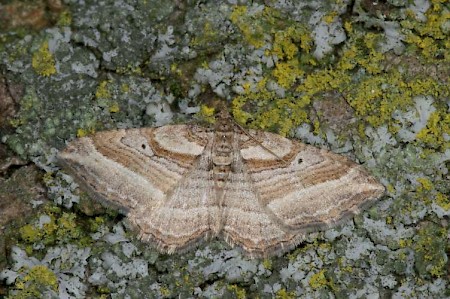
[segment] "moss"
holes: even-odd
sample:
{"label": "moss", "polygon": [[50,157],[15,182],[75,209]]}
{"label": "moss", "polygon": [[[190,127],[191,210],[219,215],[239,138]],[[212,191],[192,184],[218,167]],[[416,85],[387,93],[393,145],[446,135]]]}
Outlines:
{"label": "moss", "polygon": [[49,50],[48,42],[46,40],[40,47],[33,55],[32,58],[32,66],[36,73],[42,76],[50,76],[56,73],[55,60],[52,54]]}

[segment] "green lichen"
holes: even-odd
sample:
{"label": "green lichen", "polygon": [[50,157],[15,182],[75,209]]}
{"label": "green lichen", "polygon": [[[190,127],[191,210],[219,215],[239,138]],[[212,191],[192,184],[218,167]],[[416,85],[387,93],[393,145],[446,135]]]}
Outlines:
{"label": "green lichen", "polygon": [[33,53],[32,60],[32,66],[36,73],[42,76],[50,76],[56,73],[55,60],[52,54],[49,50],[49,46],[47,41],[46,40],[34,54]]}
{"label": "green lichen", "polygon": [[[302,78],[305,72],[302,68],[302,61],[310,59],[308,55],[312,43],[308,31],[304,28],[297,25],[290,25],[279,22],[275,22],[279,17],[277,12],[273,10],[266,10],[262,17],[265,18],[265,24],[272,26],[265,32],[271,32],[273,37],[273,42],[272,49],[266,51],[265,56],[277,56],[277,61],[275,66],[267,75],[264,79],[260,81],[256,87],[252,89],[248,86],[244,85],[245,93],[237,97],[233,101],[233,112],[238,122],[244,123],[252,127],[273,130],[285,136],[295,127],[308,120],[307,114],[305,109],[310,103],[310,97],[306,96],[298,97],[289,92],[282,98],[276,96],[275,92],[269,91],[266,85],[270,80],[274,80],[279,85],[287,90],[292,89],[297,82]],[[241,109],[248,104],[263,108],[254,115],[245,112]]]}

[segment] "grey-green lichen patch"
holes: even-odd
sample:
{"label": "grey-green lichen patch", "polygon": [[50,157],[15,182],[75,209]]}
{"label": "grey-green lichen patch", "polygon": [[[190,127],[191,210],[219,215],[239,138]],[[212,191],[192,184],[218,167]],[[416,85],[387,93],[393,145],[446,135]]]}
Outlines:
{"label": "grey-green lichen patch", "polygon": [[[36,33],[1,33],[0,66],[8,80],[26,86],[16,117],[10,122],[16,131],[2,133],[2,140],[17,154],[28,158],[40,168],[48,196],[58,206],[37,214],[19,227],[19,235],[9,243],[10,261],[1,275],[11,298],[19,298],[29,290],[31,296],[81,298],[88,296],[106,298],[247,298],[330,298],[405,297],[432,298],[449,296],[448,247],[450,204],[449,168],[450,164],[450,107],[448,81],[449,8],[439,0],[421,1],[345,1],[205,2],[149,1],[66,1],[65,12],[55,26]],[[344,154],[361,163],[387,187],[387,194],[379,203],[340,227],[309,235],[296,249],[282,257],[254,260],[243,257],[239,251],[215,240],[184,253],[168,256],[138,241],[122,216],[112,209],[89,204],[90,198],[80,190],[75,181],[55,167],[55,154],[67,140],[99,130],[158,125],[184,121],[197,112],[206,117],[211,110],[206,105],[212,96],[229,101],[235,119],[248,127],[275,131]]]}

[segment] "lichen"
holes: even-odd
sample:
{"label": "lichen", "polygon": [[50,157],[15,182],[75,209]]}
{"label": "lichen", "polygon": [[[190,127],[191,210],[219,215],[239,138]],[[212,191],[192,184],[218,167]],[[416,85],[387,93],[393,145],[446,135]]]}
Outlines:
{"label": "lichen", "polygon": [[[448,297],[446,244],[448,228],[445,222],[450,207],[446,180],[449,157],[449,89],[447,80],[450,43],[448,37],[448,11],[443,1],[397,1],[371,6],[371,1],[321,2],[320,6],[300,5],[291,1],[233,6],[226,2],[187,3],[177,7],[170,1],[141,1],[126,4],[110,0],[100,3],[68,2],[56,25],[41,32],[16,31],[13,35],[0,33],[0,62],[8,82],[17,82],[26,87],[24,95],[17,100],[20,108],[11,122],[13,128],[1,137],[17,155],[31,158],[42,169],[48,197],[61,207],[46,209],[14,229],[12,262],[0,276],[10,280],[9,297],[15,292],[14,279],[20,282],[32,268],[14,269],[15,264],[40,263],[57,276],[59,291],[72,282],[72,296],[85,297],[87,288],[90,296],[143,298],[147,296],[216,297],[365,297],[389,295],[400,297]],[[308,142],[342,152],[359,161],[387,187],[387,193],[378,204],[336,228],[304,236],[306,240],[286,255],[261,261],[249,260],[223,243],[213,240],[182,254],[167,256],[138,241],[116,210],[88,207],[83,202],[94,203],[86,193],[78,192],[74,181],[55,167],[53,148],[62,149],[67,139],[89,135],[98,130],[150,126],[189,121],[193,114],[202,120],[213,121],[213,110],[207,106],[212,97],[231,102],[231,111],[236,120],[247,128],[260,128],[298,137]],[[347,104],[351,121],[330,127],[320,104],[321,99]],[[321,37],[327,41],[321,57],[315,54]],[[54,293],[55,289],[46,283],[40,290]],[[388,40],[394,38],[399,47],[394,49]],[[354,277],[367,278],[362,283]]]}
{"label": "lichen", "polygon": [[449,211],[450,209],[450,200],[449,196],[446,195],[440,192],[437,192],[435,198],[435,202],[442,208],[446,211]]}
{"label": "lichen", "polygon": [[20,237],[29,250],[31,249],[30,245],[37,244],[39,243],[47,246],[72,242],[78,242],[79,245],[86,246],[92,242],[91,238],[87,235],[76,214],[72,213],[63,212],[59,209],[52,209],[51,207],[47,207],[47,212],[38,216],[38,218],[30,223],[23,226],[19,229]]}
{"label": "lichen", "polygon": [[297,298],[295,292],[293,291],[289,292],[285,289],[284,288],[277,291],[276,294],[275,298],[278,299],[292,299]]}
{"label": "lichen", "polygon": [[39,75],[44,76],[50,76],[56,73],[55,59],[49,49],[48,41],[44,41],[38,50],[33,54],[32,59],[32,67]]}
{"label": "lichen", "polygon": [[232,285],[228,285],[227,288],[229,291],[233,292],[237,299],[243,299],[247,298],[246,292],[245,289],[241,288],[235,284],[230,284]]}
{"label": "lichen", "polygon": [[414,12],[410,11],[407,12],[407,18],[400,22],[404,33],[406,35],[405,42],[416,47],[428,62],[432,62],[440,59],[439,56],[443,55],[445,61],[449,61],[450,57],[449,53],[450,45],[448,42],[448,28],[448,23],[450,19],[450,15],[443,2],[439,0],[432,0],[432,7],[425,12],[425,21],[419,20]]}
{"label": "lichen", "polygon": [[323,269],[312,275],[309,281],[309,285],[314,289],[317,289],[325,287],[328,285],[328,281],[326,277],[325,276],[325,270]]}
{"label": "lichen", "polygon": [[214,123],[215,121],[214,112],[215,114],[215,108],[213,107],[209,107],[206,105],[202,105],[200,106],[200,110],[196,115],[196,117],[208,123]]}
{"label": "lichen", "polygon": [[7,298],[14,299],[37,298],[45,298],[45,290],[51,290],[55,292],[58,290],[58,283],[56,275],[49,269],[43,265],[37,265],[29,269],[27,273],[24,277],[18,279],[15,284],[14,289],[14,293]]}
{"label": "lichen", "polygon": [[447,273],[446,266],[448,260],[446,252],[446,242],[447,230],[432,223],[424,223],[422,227],[418,230],[418,234],[414,237],[415,241],[413,245],[415,252],[415,258],[416,266],[421,277],[426,277],[430,276],[435,277],[440,277],[446,273]]}

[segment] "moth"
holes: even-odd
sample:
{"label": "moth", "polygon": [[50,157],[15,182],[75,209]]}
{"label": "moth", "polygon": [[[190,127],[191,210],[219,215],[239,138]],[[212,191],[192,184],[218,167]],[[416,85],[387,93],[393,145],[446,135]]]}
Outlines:
{"label": "moth", "polygon": [[162,252],[173,253],[189,248],[203,240],[222,237],[231,245],[236,245],[252,257],[265,257],[286,252],[303,240],[307,233],[333,227],[358,213],[378,199],[384,192],[384,187],[360,166],[346,157],[268,132],[256,130],[245,131],[235,123],[225,108],[217,114],[214,127],[210,129],[196,125],[169,125],[152,128],[125,129],[101,132],[74,140],[57,156],[65,169],[75,176],[90,194],[104,203],[118,207],[137,230],[141,239],[152,243]]}

